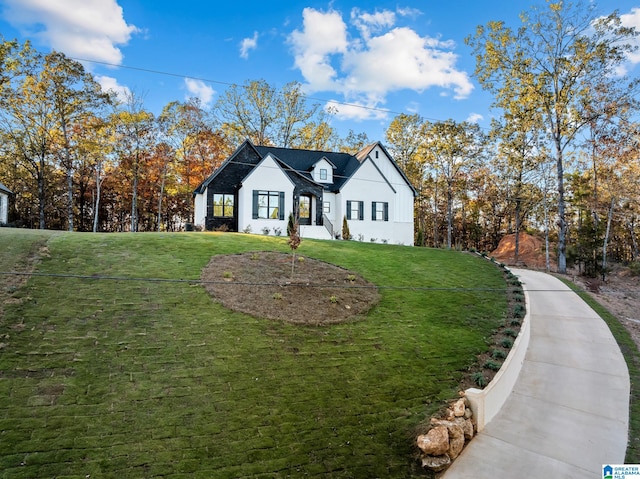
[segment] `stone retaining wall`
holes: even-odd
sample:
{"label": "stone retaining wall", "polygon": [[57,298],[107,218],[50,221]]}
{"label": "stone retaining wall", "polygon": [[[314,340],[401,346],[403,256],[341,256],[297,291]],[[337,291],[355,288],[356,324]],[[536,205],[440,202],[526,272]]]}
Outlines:
{"label": "stone retaining wall", "polygon": [[460,454],[466,443],[472,439],[476,433],[482,431],[487,423],[497,414],[511,393],[521,370],[529,344],[530,334],[530,306],[528,292],[523,288],[525,297],[526,313],[521,325],[520,331],[511,349],[499,371],[484,389],[470,388],[464,392],[464,397],[456,401],[451,407],[447,409],[444,418],[431,418],[431,428],[426,434],[418,436],[417,444],[422,452],[422,467],[435,472],[446,470],[452,462]]}

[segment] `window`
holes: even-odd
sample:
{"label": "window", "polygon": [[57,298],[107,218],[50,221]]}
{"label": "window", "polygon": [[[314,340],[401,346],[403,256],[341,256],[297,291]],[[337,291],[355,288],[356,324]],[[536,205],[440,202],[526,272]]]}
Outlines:
{"label": "window", "polygon": [[269,219],[284,220],[284,192],[267,191],[253,190],[253,219]]}
{"label": "window", "polygon": [[301,196],[299,202],[299,218],[304,219],[310,219],[311,213],[311,198],[308,196]]}
{"label": "window", "polygon": [[234,195],[228,194],[213,194],[213,217],[233,217],[234,213]]}
{"label": "window", "polygon": [[360,201],[347,201],[347,220],[364,220],[364,202]]}
{"label": "window", "polygon": [[375,158],[378,159],[379,157],[379,153],[376,149],[375,154]]}
{"label": "window", "polygon": [[327,169],[320,169],[320,180],[324,180],[326,181],[328,177],[328,174]]}
{"label": "window", "polygon": [[372,221],[388,221],[388,202],[372,202]]}
{"label": "window", "polygon": [[323,202],[323,213],[327,214],[331,212],[331,206],[330,202]]}

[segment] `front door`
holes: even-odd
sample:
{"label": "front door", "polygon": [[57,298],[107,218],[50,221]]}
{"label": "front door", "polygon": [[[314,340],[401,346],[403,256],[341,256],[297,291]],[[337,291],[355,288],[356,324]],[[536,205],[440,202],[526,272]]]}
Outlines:
{"label": "front door", "polygon": [[310,196],[305,195],[301,195],[299,201],[299,224],[304,225],[311,225],[312,201]]}

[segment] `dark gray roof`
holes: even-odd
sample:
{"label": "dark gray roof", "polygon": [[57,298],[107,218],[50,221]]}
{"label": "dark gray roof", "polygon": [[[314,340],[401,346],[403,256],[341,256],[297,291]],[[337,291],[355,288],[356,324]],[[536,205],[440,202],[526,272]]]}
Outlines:
{"label": "dark gray roof", "polygon": [[[294,171],[306,180],[332,192],[338,192],[367,158],[374,147],[378,145],[382,148],[387,156],[392,158],[379,142],[369,145],[355,155],[347,153],[285,148],[266,146],[257,146],[246,139],[231,156],[215,171],[196,188],[194,194],[201,193],[215,180],[219,187],[226,186],[225,191],[231,191],[238,187],[249,172],[263,159],[269,154],[273,156],[283,165]],[[313,179],[311,174],[315,164],[323,159],[329,161],[334,168],[332,184],[316,183]],[[414,195],[418,194],[397,164],[393,162],[394,166],[412,190]],[[292,174],[291,170],[287,174]],[[225,179],[217,178],[221,176]]]}
{"label": "dark gray roof", "polygon": [[4,184],[0,183],[0,191],[2,191],[9,194],[13,194],[12,191],[7,188]]}
{"label": "dark gray roof", "polygon": [[262,157],[266,157],[269,153],[302,175],[311,180],[311,172],[315,164],[324,158],[330,162],[335,168],[333,174],[334,184],[322,185],[331,191],[339,191],[344,184],[353,174],[361,164],[355,156],[347,153],[332,152],[262,146],[255,146],[255,148]]}

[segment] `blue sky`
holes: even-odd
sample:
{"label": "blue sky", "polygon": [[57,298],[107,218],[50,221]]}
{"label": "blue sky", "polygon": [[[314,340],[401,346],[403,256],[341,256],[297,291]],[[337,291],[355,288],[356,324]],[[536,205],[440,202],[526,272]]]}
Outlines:
{"label": "blue sky", "polygon": [[[0,33],[6,39],[30,40],[41,51],[58,50],[75,59],[93,60],[84,64],[106,88],[129,89],[144,97],[145,106],[157,115],[168,102],[198,96],[205,105],[212,105],[229,84],[241,84],[248,80],[263,79],[278,88],[292,81],[300,81],[311,101],[326,105],[333,101],[339,112],[331,122],[343,136],[350,129],[367,134],[371,140],[384,140],[384,130],[398,113],[415,113],[432,120],[471,120],[488,127],[491,117],[490,96],[482,91],[473,76],[475,62],[463,40],[479,26],[493,20],[503,20],[515,29],[519,24],[518,14],[545,0],[520,1],[516,0],[455,0],[447,2],[428,0],[367,1],[363,0],[305,1],[230,1],[188,0],[181,2],[162,0],[0,0]],[[602,14],[618,9],[627,24],[640,26],[640,0],[598,1],[598,9]],[[631,62],[628,68],[635,76],[638,68]]]}

